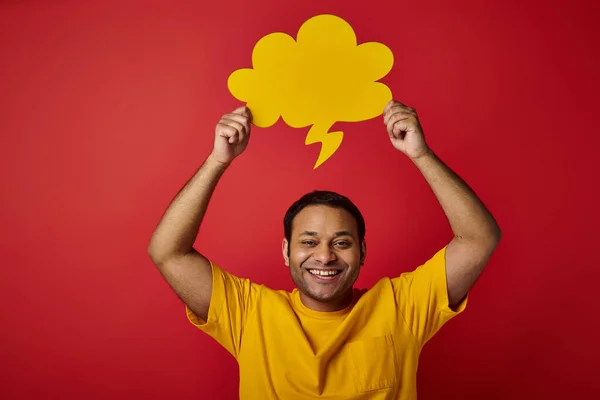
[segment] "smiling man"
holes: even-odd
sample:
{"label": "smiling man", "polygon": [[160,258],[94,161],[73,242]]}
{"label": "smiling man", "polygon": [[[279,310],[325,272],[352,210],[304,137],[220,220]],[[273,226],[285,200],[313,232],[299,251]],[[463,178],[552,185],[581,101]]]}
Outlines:
{"label": "smiling man", "polygon": [[189,321],[224,346],[236,359],[239,365],[239,391],[241,399],[416,399],[416,375],[419,355],[423,346],[445,323],[465,309],[468,293],[480,275],[500,240],[500,229],[492,216],[472,190],[436,156],[427,145],[415,110],[392,100],[385,108],[383,120],[392,145],[411,159],[429,184],[447,217],[454,234],[450,242],[413,271],[380,279],[371,289],[353,288],[366,257],[365,222],[358,208],[346,197],[330,191],[316,191],[306,194],[291,206],[284,217],[283,257],[297,288],[290,292],[274,290],[228,273],[195,250],[193,246],[213,191],[223,173],[246,148],[251,133],[251,113],[243,106],[224,116],[217,125],[213,150],[198,171],[174,198],[152,235],[148,252],[164,278],[184,302]]}
{"label": "smiling man", "polygon": [[312,310],[321,311],[337,311],[348,306],[354,298],[353,285],[357,279],[366,254],[365,233],[365,224],[361,213],[349,199],[336,193],[324,191],[315,191],[304,196],[291,206],[284,218],[284,226],[283,255],[286,266],[290,267],[291,277],[297,287],[302,303]]}

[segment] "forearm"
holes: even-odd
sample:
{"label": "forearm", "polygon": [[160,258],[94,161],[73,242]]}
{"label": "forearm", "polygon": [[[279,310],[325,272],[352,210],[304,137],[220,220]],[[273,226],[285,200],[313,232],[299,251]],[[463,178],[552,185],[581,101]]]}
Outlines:
{"label": "forearm", "polygon": [[470,187],[456,174],[441,161],[430,149],[426,154],[412,161],[420,171],[430,186],[442,208],[448,220],[456,240],[475,242],[485,245],[495,246],[500,238],[500,230],[494,218]]}
{"label": "forearm", "polygon": [[220,178],[226,169],[227,165],[219,162],[209,156],[200,168],[173,199],[153,233],[148,250],[151,257],[157,261],[173,256],[186,254],[192,251],[202,221],[215,188]]}

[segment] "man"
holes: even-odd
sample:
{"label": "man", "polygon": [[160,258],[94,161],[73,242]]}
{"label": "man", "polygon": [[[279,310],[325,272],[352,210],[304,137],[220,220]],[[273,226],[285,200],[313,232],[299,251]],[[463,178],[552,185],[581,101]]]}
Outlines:
{"label": "man", "polygon": [[393,100],[385,107],[383,117],[392,145],[411,159],[430,185],[450,223],[454,236],[448,244],[415,270],[395,277],[382,279],[369,290],[353,289],[366,255],[365,224],[359,211],[346,197],[331,192],[317,191],[305,195],[290,207],[284,219],[285,237],[282,242],[283,258],[297,287],[292,293],[273,290],[227,273],[195,250],[193,246],[210,198],[221,175],[247,146],[251,129],[251,114],[245,106],[223,116],[216,128],[214,147],[202,166],[172,201],[153,234],[148,250],[153,261],[166,280],[185,303],[189,321],[218,341],[237,359],[240,371],[240,399],[416,399],[416,374],[419,354],[424,344],[451,318],[464,310],[469,292],[501,239],[500,230],[494,219],[477,197],[461,179],[445,166],[427,145],[415,110]]}

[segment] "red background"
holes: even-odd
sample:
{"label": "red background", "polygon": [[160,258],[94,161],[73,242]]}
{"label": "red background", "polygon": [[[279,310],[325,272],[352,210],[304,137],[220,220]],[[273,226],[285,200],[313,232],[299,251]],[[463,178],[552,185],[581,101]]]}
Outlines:
{"label": "red background", "polygon": [[[420,399],[592,399],[600,388],[594,381],[600,357],[598,318],[598,264],[594,256],[598,240],[597,173],[598,125],[593,118],[598,107],[598,6],[593,2],[447,1],[327,2],[237,1],[191,2],[45,2],[4,0],[0,12],[1,69],[0,168],[2,175],[0,397],[7,399],[46,398],[127,398],[228,399],[237,397],[237,363],[211,339],[186,322],[183,305],[160,276],[145,253],[151,232],[171,199],[210,152],[215,124],[221,116],[239,105],[226,88],[228,74],[249,64],[253,45],[264,35],[278,30],[294,35],[305,20],[323,12],[344,17],[357,32],[359,42],[380,40],[396,55],[393,70],[383,81],[391,87],[395,98],[417,108],[431,148],[474,188],[496,216],[504,232],[503,241],[472,294],[468,311],[445,326],[423,351],[418,378]],[[320,149],[304,145],[306,130],[290,129],[280,122],[268,129],[255,129],[250,146],[225,175],[214,196],[199,237],[198,248],[228,270],[276,288],[292,289],[280,252],[285,208],[304,192],[322,187],[351,196],[366,216],[369,253],[359,284],[367,287],[381,277],[409,271],[449,241],[451,233],[441,208],[416,168],[390,145],[380,118],[364,122],[337,124],[346,134],[340,150],[318,170],[311,170]]]}

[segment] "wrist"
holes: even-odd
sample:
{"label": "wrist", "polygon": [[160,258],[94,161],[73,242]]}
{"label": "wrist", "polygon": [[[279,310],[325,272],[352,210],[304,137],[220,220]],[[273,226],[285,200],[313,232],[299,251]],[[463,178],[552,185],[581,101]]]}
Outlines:
{"label": "wrist", "polygon": [[425,150],[416,156],[413,157],[409,157],[413,163],[417,164],[417,165],[423,162],[424,161],[429,160],[435,157],[435,155],[432,150],[428,147]]}
{"label": "wrist", "polygon": [[233,160],[227,162],[225,161],[220,160],[212,153],[206,158],[206,163],[221,169],[225,169],[230,165]]}

